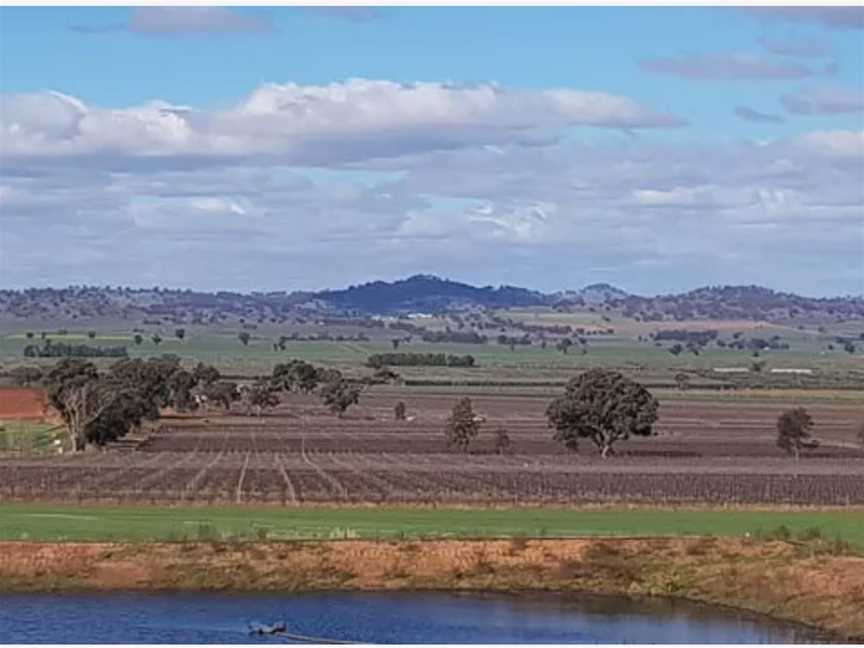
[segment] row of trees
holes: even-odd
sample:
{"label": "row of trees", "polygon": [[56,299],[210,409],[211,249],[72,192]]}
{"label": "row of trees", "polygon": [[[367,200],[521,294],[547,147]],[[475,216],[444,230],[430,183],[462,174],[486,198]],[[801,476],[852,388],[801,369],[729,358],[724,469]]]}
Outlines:
{"label": "row of trees", "polygon": [[[347,381],[338,370],[318,367],[300,360],[277,364],[269,377],[244,385],[222,379],[220,372],[211,366],[200,363],[191,370],[184,369],[176,357],[165,356],[161,358],[120,360],[101,372],[92,362],[78,359],[65,359],[46,371],[33,367],[20,367],[9,373],[21,385],[42,384],[46,389],[49,403],[63,419],[74,451],[83,451],[89,444],[103,445],[141,427],[145,422],[158,420],[163,409],[170,408],[180,412],[191,411],[210,404],[228,409],[237,401],[243,402],[249,414],[261,415],[262,411],[279,404],[281,392],[311,393],[317,391],[330,411],[341,417],[351,405],[358,403],[363,386]],[[399,376],[384,367],[366,380],[366,385],[387,382]]]}
{"label": "row of trees", "polygon": [[53,343],[49,338],[42,346],[34,345],[27,345],[24,349],[24,356],[30,358],[72,358],[105,357],[123,358],[128,357],[127,347],[123,346],[110,347],[92,346],[81,344]]}
{"label": "row of trees", "polygon": [[473,355],[456,355],[440,353],[407,353],[397,352],[395,353],[382,353],[370,355],[367,360],[366,365],[373,368],[380,368],[388,366],[435,366],[458,367],[472,367],[476,364]]}
{"label": "row of trees", "polygon": [[[260,379],[251,384],[237,388],[237,398],[244,401],[249,412],[260,416],[264,409],[276,406],[280,402],[279,393],[286,392],[309,394],[317,391],[323,402],[331,412],[341,417],[350,406],[358,403],[363,386],[347,381],[338,370],[316,366],[301,360],[293,360],[289,362],[276,364],[269,377]],[[383,368],[367,379],[366,384],[373,384],[390,381],[398,375]]]}
{"label": "row of trees", "polygon": [[72,448],[76,451],[84,450],[88,444],[102,445],[123,436],[134,429],[140,428],[144,422],[158,420],[162,408],[171,407],[179,411],[187,411],[197,408],[195,390],[218,378],[218,371],[200,364],[195,370],[189,371],[181,367],[178,359],[168,358],[121,360],[104,371],[99,371],[92,362],[76,359],[63,360],[38,378],[46,387],[49,402],[60,415],[66,425]]}

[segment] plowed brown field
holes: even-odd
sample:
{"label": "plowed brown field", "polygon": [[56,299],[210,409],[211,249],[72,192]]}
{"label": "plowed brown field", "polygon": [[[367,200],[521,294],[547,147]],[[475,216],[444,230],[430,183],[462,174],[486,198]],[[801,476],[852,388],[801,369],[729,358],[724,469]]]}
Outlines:
{"label": "plowed brown field", "polygon": [[[777,414],[796,403],[662,399],[656,436],[629,440],[616,446],[616,455],[604,460],[588,442],[575,454],[554,443],[543,414],[548,398],[476,395],[473,407],[487,419],[469,454],[448,452],[443,425],[456,397],[421,393],[410,390],[371,390],[342,420],[330,415],[313,396],[289,395],[281,405],[261,418],[217,411],[164,418],[158,430],[141,444],[97,454],[0,461],[0,498],[126,502],[297,503],[473,503],[496,504],[539,503],[581,504],[598,502],[823,505],[864,504],[864,451],[854,443],[854,426],[864,412],[857,404],[818,404],[810,407],[820,445],[795,462],[775,445]],[[494,451],[494,430],[505,428],[512,443],[503,455]],[[393,421],[392,407],[397,400],[405,401],[411,421]]]}

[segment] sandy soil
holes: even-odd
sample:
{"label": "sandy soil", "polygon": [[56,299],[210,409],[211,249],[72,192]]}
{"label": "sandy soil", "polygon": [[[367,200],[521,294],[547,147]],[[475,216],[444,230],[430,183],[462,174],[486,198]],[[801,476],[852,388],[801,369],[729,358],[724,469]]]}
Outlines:
{"label": "sandy soil", "polygon": [[584,591],[614,594],[675,596],[716,604],[729,605],[823,628],[846,638],[864,638],[864,558],[839,554],[824,544],[773,542],[732,539],[699,538],[691,539],[608,539],[392,542],[354,541],[239,543],[176,543],[148,544],[74,543],[51,544],[20,542],[0,543],[0,590],[39,591],[61,589],[221,589],[266,590],[365,589],[371,590],[418,589],[521,591],[539,590]]}

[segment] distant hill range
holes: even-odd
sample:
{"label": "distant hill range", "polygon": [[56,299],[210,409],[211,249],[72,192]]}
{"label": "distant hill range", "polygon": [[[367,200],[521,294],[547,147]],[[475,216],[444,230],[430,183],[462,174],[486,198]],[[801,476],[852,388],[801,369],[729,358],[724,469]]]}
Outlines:
{"label": "distant hill range", "polygon": [[824,298],[811,298],[755,286],[726,286],[706,287],[680,294],[649,296],[634,295],[608,284],[593,284],[578,290],[568,290],[549,294],[513,286],[479,287],[429,275],[416,275],[393,282],[377,281],[342,289],[316,292],[212,293],[184,290],[99,287],[72,287],[61,289],[31,289],[20,291],[0,291],[0,316],[4,319],[68,320],[111,319],[138,320],[147,318],[186,323],[213,323],[230,316],[257,321],[282,321],[290,314],[368,315],[385,314],[434,313],[452,310],[517,307],[549,307],[561,310],[590,310],[621,313],[625,316],[645,321],[701,319],[710,320],[781,320],[814,319],[851,320],[864,319],[864,296]]}

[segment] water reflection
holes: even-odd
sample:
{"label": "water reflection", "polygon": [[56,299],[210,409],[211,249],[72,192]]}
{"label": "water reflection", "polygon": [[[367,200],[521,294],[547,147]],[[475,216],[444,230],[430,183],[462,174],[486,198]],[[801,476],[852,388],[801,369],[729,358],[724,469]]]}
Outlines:
{"label": "water reflection", "polygon": [[326,593],[304,594],[188,593],[117,593],[35,594],[0,595],[0,643],[286,643],[283,637],[248,636],[248,624],[287,621],[291,633],[334,640],[382,643],[801,643],[825,640],[807,629],[736,611],[662,599],[636,600],[617,597],[532,594],[519,596],[440,593]]}

